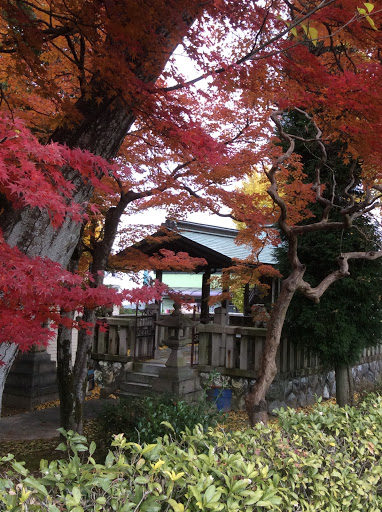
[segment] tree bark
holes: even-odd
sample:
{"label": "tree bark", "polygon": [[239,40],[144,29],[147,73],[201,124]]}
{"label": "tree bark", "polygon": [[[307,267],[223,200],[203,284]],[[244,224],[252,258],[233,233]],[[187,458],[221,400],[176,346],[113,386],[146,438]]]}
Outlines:
{"label": "tree bark", "polygon": [[[88,370],[88,365],[94,337],[94,332],[87,329],[80,329],[78,336],[78,341],[75,364],[73,368],[72,383],[72,408],[69,420],[70,421],[71,429],[79,433],[83,433],[83,410],[86,393]],[[96,315],[94,310],[84,309],[83,320],[92,324],[95,326],[96,320]]]}
{"label": "tree bark", "polygon": [[266,394],[277,372],[276,359],[277,351],[280,343],[283,325],[287,311],[294,294],[298,287],[302,279],[304,272],[304,268],[300,268],[293,271],[291,275],[283,282],[278,299],[275,303],[270,316],[267,327],[267,334],[263,350],[259,376],[246,397],[246,408],[251,426],[261,422],[266,424],[268,420],[266,398]]}
{"label": "tree bark", "polygon": [[344,364],[339,364],[335,366],[336,395],[337,406],[343,407],[350,404],[350,396],[349,369],[348,365]]}
{"label": "tree bark", "polygon": [[[73,425],[71,421],[73,406],[73,371],[71,350],[72,340],[72,329],[60,325],[58,330],[57,341],[57,379],[60,402],[60,426],[67,430],[73,429]],[[66,316],[73,319],[74,312],[66,313]]]}
{"label": "tree bark", "polygon": [[2,405],[2,401],[4,388],[6,379],[11,368],[13,362],[18,352],[18,346],[13,343],[0,343],[0,360],[4,363],[0,367],[0,415],[1,417]]}

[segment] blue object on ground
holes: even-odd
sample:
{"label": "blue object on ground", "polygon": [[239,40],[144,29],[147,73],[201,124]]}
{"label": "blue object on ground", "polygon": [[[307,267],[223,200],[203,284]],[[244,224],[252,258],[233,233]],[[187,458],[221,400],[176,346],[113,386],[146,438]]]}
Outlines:
{"label": "blue object on ground", "polygon": [[207,397],[210,402],[216,403],[217,409],[221,411],[227,412],[231,410],[232,389],[213,388],[207,389]]}

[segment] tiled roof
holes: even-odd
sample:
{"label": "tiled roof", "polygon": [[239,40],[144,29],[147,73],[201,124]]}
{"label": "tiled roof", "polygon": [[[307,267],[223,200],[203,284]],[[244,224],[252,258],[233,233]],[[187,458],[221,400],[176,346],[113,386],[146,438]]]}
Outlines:
{"label": "tiled roof", "polygon": [[[178,231],[182,237],[208,248],[230,259],[236,258],[241,259],[246,259],[251,253],[251,249],[249,246],[236,244],[235,241],[238,231],[234,229],[225,228],[183,221],[175,223],[166,223],[167,227]],[[259,257],[260,263],[274,264],[276,259],[273,256],[273,247],[269,246],[264,248]]]}
{"label": "tiled roof", "polygon": [[[207,262],[209,268],[214,272],[228,267],[232,265],[232,259],[236,258],[244,260],[251,254],[251,247],[243,245],[237,245],[235,241],[238,231],[234,229],[220,227],[190,222],[182,221],[177,222],[168,220],[161,230],[159,230],[151,236],[136,243],[133,247],[142,251],[146,254],[152,255],[157,253],[161,249],[168,249],[175,252],[186,252],[192,257],[204,258]],[[273,248],[269,246],[263,250],[259,256],[259,263],[274,264],[275,260],[273,256]],[[124,253],[131,248],[126,248],[118,254],[123,257]],[[176,236],[168,236],[168,231],[173,232]],[[198,269],[199,272],[205,267],[204,266]]]}

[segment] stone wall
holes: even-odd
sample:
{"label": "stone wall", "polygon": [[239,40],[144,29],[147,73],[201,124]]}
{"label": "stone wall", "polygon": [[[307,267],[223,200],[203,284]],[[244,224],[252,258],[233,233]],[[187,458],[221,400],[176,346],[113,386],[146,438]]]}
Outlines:
{"label": "stone wall", "polygon": [[100,360],[94,361],[93,359],[92,364],[94,371],[95,384],[101,388],[101,394],[105,397],[114,392],[117,388],[121,379],[126,371],[132,371],[133,362],[122,363],[117,361],[106,361]]}
{"label": "stone wall", "polygon": [[[316,400],[316,397],[321,397],[325,400],[336,396],[336,387],[334,370],[320,374],[316,373],[312,373],[308,375],[278,375],[272,385],[267,395],[268,411],[270,414],[275,409],[288,406],[295,408],[302,407],[313,404]],[[354,380],[355,390],[361,390],[372,386],[382,379],[382,360],[375,360],[356,365],[352,368],[352,372]],[[232,389],[232,410],[245,410],[245,397],[249,388],[255,381],[250,378],[242,378],[225,375],[223,378],[226,386]],[[209,374],[202,372],[201,377],[202,385],[206,383]]]}

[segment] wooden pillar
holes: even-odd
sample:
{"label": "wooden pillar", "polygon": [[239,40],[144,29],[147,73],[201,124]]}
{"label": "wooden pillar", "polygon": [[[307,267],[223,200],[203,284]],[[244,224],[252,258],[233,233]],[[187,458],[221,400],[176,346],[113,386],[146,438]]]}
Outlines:
{"label": "wooden pillar", "polygon": [[249,303],[249,294],[250,288],[249,283],[246,283],[244,287],[243,307],[243,312],[244,316],[249,316],[251,312],[250,306]]}
{"label": "wooden pillar", "polygon": [[[156,270],[155,272],[156,278],[158,281],[162,283],[163,281],[163,271],[161,270]],[[158,308],[159,316],[162,312],[162,301],[160,300],[155,300],[155,304],[158,305]],[[159,320],[159,317],[158,318]]]}
{"label": "wooden pillar", "polygon": [[204,324],[208,324],[210,319],[209,314],[209,307],[210,287],[211,269],[209,268],[203,273],[202,282],[202,287],[201,308],[200,321]]}

